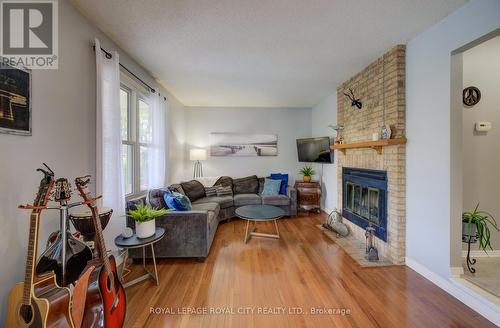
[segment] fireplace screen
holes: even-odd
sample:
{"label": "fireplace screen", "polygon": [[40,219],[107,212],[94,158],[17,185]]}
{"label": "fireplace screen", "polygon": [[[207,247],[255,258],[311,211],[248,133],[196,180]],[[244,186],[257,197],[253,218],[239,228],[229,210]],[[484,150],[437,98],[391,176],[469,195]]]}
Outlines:
{"label": "fireplace screen", "polygon": [[346,187],[346,209],[353,213],[354,213],[378,225],[380,216],[379,211],[379,190],[371,187],[366,187],[349,182],[347,182]]}
{"label": "fireplace screen", "polygon": [[343,201],[343,216],[354,223],[364,228],[371,224],[376,230],[376,235],[386,241],[386,227],[387,179],[387,173],[383,171],[349,168],[343,168],[343,185],[344,189],[342,203]]}

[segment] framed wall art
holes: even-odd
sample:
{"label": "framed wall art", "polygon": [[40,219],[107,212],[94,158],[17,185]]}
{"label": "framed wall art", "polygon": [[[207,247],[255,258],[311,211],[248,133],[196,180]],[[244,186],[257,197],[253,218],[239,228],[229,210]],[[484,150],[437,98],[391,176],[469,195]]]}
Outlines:
{"label": "framed wall art", "polygon": [[31,70],[19,67],[12,66],[2,61],[0,56],[0,132],[5,133],[21,135],[32,135],[32,130],[31,94]]}
{"label": "framed wall art", "polygon": [[274,134],[253,134],[231,133],[210,133],[210,156],[228,156],[232,157],[255,156],[278,156],[278,136]]}

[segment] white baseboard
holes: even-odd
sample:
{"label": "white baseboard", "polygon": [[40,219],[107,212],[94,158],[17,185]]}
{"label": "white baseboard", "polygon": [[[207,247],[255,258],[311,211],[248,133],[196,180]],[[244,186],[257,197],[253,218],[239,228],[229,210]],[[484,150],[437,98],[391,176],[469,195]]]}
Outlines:
{"label": "white baseboard", "polygon": [[431,271],[426,267],[411,258],[406,257],[406,265],[436,285],[478,313],[496,325],[500,327],[500,300],[495,300],[494,295],[487,296],[488,293],[482,291],[477,287],[472,286],[463,279],[457,278],[445,278]]}
{"label": "white baseboard", "polygon": [[[500,250],[487,251],[489,252],[485,253],[484,251],[480,250],[471,250],[470,255],[471,257],[475,258],[494,257],[500,257]],[[462,250],[462,257],[466,257],[467,256],[467,252],[466,250]]]}
{"label": "white baseboard", "polygon": [[451,276],[454,278],[459,278],[464,274],[464,270],[462,266],[458,267],[451,267],[450,270]]}

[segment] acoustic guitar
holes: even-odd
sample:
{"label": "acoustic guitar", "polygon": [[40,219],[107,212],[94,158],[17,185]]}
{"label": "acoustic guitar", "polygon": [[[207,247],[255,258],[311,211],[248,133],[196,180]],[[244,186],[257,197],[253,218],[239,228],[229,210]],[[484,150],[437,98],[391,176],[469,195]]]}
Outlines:
{"label": "acoustic guitar", "polygon": [[29,238],[25,271],[25,278],[24,282],[19,283],[11,290],[8,300],[8,309],[6,323],[6,327],[12,328],[19,327],[31,327],[35,328],[58,327],[74,327],[70,313],[70,293],[69,289],[58,286],[53,272],[40,276],[35,276],[35,263],[37,256],[38,236],[40,215],[42,210],[46,209],[54,183],[54,172],[44,163],[47,170],[41,169],[36,169],[44,174],[44,176],[40,183],[39,189],[33,205],[22,205],[20,208],[32,210],[30,220]]}
{"label": "acoustic guitar", "polygon": [[89,262],[89,267],[94,267],[88,279],[88,283],[82,327],[90,327],[119,328],[123,326],[126,313],[126,298],[124,289],[120,281],[117,273],[116,262],[113,256],[107,254],[97,207],[95,200],[98,198],[92,198],[87,190],[87,187],[90,181],[90,176],[75,178],[75,184],[84,202],[91,209],[96,235],[95,242],[98,253],[98,259]]}

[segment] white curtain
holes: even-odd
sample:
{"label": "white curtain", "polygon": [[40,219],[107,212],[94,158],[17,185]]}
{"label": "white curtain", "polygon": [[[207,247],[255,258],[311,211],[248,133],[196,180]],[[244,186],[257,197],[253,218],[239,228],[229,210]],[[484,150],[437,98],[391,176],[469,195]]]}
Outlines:
{"label": "white curtain", "polygon": [[[102,52],[99,40],[95,38],[96,72],[96,194],[103,196],[101,204],[105,207],[109,207],[113,209],[113,217],[116,218],[109,223],[110,227],[105,230],[116,234],[120,233],[121,229],[124,225],[124,221],[121,217],[125,215],[125,196],[122,178],[121,152],[122,146],[120,128],[120,83],[119,56],[117,52],[112,52],[112,58],[106,58],[106,54]],[[106,240],[108,246],[113,246],[110,243]]]}
{"label": "white curtain", "polygon": [[165,187],[166,155],[165,149],[166,147],[166,109],[167,103],[163,96],[155,93],[150,93],[149,102],[151,110],[152,145],[148,150],[148,170],[147,174],[148,180],[148,187],[149,189]]}

